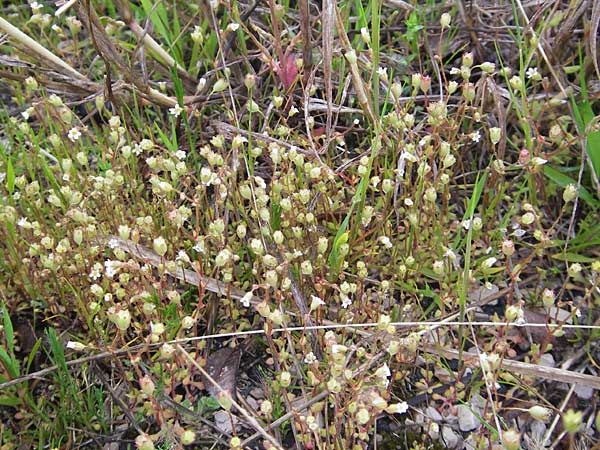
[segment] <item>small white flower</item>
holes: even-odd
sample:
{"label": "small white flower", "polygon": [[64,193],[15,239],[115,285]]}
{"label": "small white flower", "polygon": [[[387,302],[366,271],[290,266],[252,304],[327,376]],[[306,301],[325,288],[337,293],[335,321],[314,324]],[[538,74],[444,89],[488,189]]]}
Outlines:
{"label": "small white flower", "polygon": [[485,269],[489,269],[497,262],[497,258],[493,257],[488,257],[490,258],[486,258],[482,263],[482,268]]}
{"label": "small white flower", "polygon": [[347,309],[352,303],[352,300],[346,295],[342,294],[341,299],[342,299],[342,303],[341,305],[343,309]]}
{"label": "small white flower", "polygon": [[192,249],[198,253],[206,254],[206,249],[204,240],[203,239],[199,239],[196,243],[192,248]]}
{"label": "small white flower", "polygon": [[73,127],[75,128],[71,128],[68,133],[68,138],[73,142],[75,142],[80,139],[81,135],[81,133],[77,127]]}
{"label": "small white flower", "polygon": [[240,300],[240,301],[244,307],[248,308],[253,297],[253,293],[251,291],[246,293],[245,294]]}
{"label": "small white flower", "polygon": [[176,257],[176,261],[190,263],[190,259],[185,250],[179,250],[179,251]]}
{"label": "small white flower", "polygon": [[113,278],[114,276],[120,268],[121,266],[121,262],[117,261],[110,260],[106,260],[104,264],[105,268],[105,273],[108,278]]}
{"label": "small white flower", "polygon": [[179,151],[175,152],[175,156],[180,160],[182,160],[186,158],[186,152],[182,150],[177,150]]}
{"label": "small white flower", "polygon": [[99,279],[101,275],[102,265],[99,263],[95,263],[90,273],[89,272],[89,276],[92,280],[96,280]]}
{"label": "small white flower", "polygon": [[310,365],[317,361],[317,359],[313,352],[311,350],[306,356],[304,360],[305,363]]}
{"label": "small white flower", "polygon": [[193,41],[198,43],[202,43],[203,39],[203,36],[202,31],[200,27],[196,25],[193,32],[191,33],[191,37]]}
{"label": "small white flower", "polygon": [[78,342],[72,341],[68,341],[66,345],[67,350],[68,349],[72,349],[77,351],[81,351],[85,349],[87,347],[83,344]]}
{"label": "small white flower", "polygon": [[444,255],[443,256],[450,259],[451,260],[455,260],[456,258],[456,254],[452,249],[448,248],[444,253]]}
{"label": "small white flower", "polygon": [[534,166],[538,166],[547,163],[547,160],[543,158],[539,157],[535,157],[531,159],[531,164]]}
{"label": "small white flower", "polygon": [[390,405],[386,408],[386,412],[390,413],[391,414],[405,414],[408,410],[409,407],[407,402],[402,402]]}
{"label": "small white flower", "polygon": [[114,249],[118,247],[119,243],[117,239],[113,238],[111,238],[108,242],[108,246],[112,249]]}
{"label": "small white flower", "polygon": [[379,240],[383,246],[384,245],[388,249],[393,247],[393,245],[389,237],[385,236],[381,236],[379,239]]}
{"label": "small white flower", "polygon": [[387,81],[388,77],[387,70],[387,68],[379,67],[377,70],[377,72],[380,77],[383,81]]}
{"label": "small white flower", "polygon": [[537,80],[541,80],[541,75],[540,75],[538,70],[537,67],[531,67],[527,69],[526,74],[527,78],[530,79]]}
{"label": "small white flower", "polygon": [[174,107],[170,108],[169,109],[169,113],[175,117],[178,118],[183,111],[183,108],[178,104],[177,103]]}
{"label": "small white flower", "polygon": [[228,31],[234,32],[238,30],[240,26],[238,23],[230,23],[227,28]]}
{"label": "small white flower", "polygon": [[471,223],[472,223],[471,219],[464,219],[461,224],[464,230],[468,231],[471,227]]}
{"label": "small white flower", "polygon": [[143,149],[141,145],[139,144],[135,144],[133,149],[132,152],[134,155],[139,156],[143,151]]}
{"label": "small white flower", "polygon": [[332,355],[343,355],[347,352],[348,348],[348,347],[345,346],[340,344],[333,344],[331,348],[331,351]]}
{"label": "small white flower", "polygon": [[384,365],[378,369],[377,370],[374,374],[380,378],[387,378],[391,376],[391,372],[387,363],[384,363]]}
{"label": "small white flower", "polygon": [[26,227],[28,225],[28,221],[26,217],[22,217],[18,220],[17,225],[17,226],[22,227]]}
{"label": "small white flower", "polygon": [[310,310],[313,311],[319,307],[320,306],[325,305],[325,302],[319,297],[312,295],[311,296],[311,301]]}
{"label": "small white flower", "polygon": [[470,139],[474,142],[479,142],[481,138],[481,134],[480,134],[479,130],[476,131],[469,134]]}

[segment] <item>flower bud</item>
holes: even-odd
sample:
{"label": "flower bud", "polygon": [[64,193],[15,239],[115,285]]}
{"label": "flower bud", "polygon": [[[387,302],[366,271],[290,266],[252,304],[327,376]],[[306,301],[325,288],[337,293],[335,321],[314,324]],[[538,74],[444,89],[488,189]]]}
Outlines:
{"label": "flower bud", "polygon": [[543,422],[548,420],[550,416],[552,411],[549,409],[539,405],[531,406],[528,410],[529,414],[535,419]]}
{"label": "flower bud", "polygon": [[523,317],[523,311],[521,307],[516,305],[511,305],[506,308],[505,312],[505,316],[507,321],[512,322]]}
{"label": "flower bud", "polygon": [[509,239],[505,239],[502,243],[502,253],[506,256],[511,256],[513,255],[515,250],[513,241]]}
{"label": "flower bud", "polygon": [[437,193],[434,187],[430,187],[426,189],[424,196],[425,200],[431,203],[433,203],[436,201],[437,197]]}
{"label": "flower bud", "polygon": [[255,85],[256,81],[256,76],[253,74],[247,74],[244,79],[244,84],[248,91],[252,90]]}
{"label": "flower bud", "polygon": [[182,433],[182,434],[180,438],[181,442],[181,444],[186,445],[190,445],[194,442],[196,437],[195,433],[191,430],[187,430]]}
{"label": "flower bud", "polygon": [[521,434],[516,431],[512,429],[508,429],[502,433],[502,442],[504,450],[519,450],[520,446]]}
{"label": "flower bud", "polygon": [[571,183],[572,184],[567,185],[564,190],[563,193],[563,199],[565,203],[568,203],[572,201],[577,197],[578,191],[577,187],[576,185]]}
{"label": "flower bud", "polygon": [[227,249],[223,249],[217,255],[215,259],[215,265],[219,267],[225,266],[231,259],[233,255],[232,255],[231,251]]}
{"label": "flower bud", "polygon": [[543,304],[547,309],[553,306],[554,306],[555,298],[555,293],[550,289],[545,288],[542,294],[542,302]]}
{"label": "flower bud", "polygon": [[325,236],[321,236],[318,241],[317,249],[319,254],[323,254],[327,251],[328,245],[328,240]]}
{"label": "flower bud", "polygon": [[488,73],[488,74],[492,74],[495,70],[495,64],[491,62],[485,62],[480,65],[482,71]]}
{"label": "flower bud", "polygon": [[291,382],[291,376],[290,372],[286,371],[282,371],[279,377],[279,382],[282,387],[286,387],[290,386]]}
{"label": "flower bud", "polygon": [[160,355],[162,359],[168,359],[174,354],[175,350],[174,346],[168,343],[165,343],[161,346],[160,351]]}
{"label": "flower bud", "polygon": [[155,389],[155,385],[151,378],[147,375],[146,375],[140,379],[140,386],[143,393],[149,397],[152,395]]}
{"label": "flower bud", "polygon": [[386,330],[390,324],[391,322],[391,318],[389,315],[381,314],[378,321],[377,328],[379,330]]}
{"label": "flower bud", "polygon": [[268,400],[265,400],[261,402],[260,409],[261,413],[266,416],[270,415],[273,409],[273,407],[272,403]]}
{"label": "flower bud", "polygon": [[468,53],[464,53],[462,57],[462,64],[465,66],[470,68],[473,64],[473,53],[471,52],[466,52]]}
{"label": "flower bud", "polygon": [[448,92],[449,94],[453,94],[457,91],[458,87],[458,82],[454,81],[450,81],[448,84]]}
{"label": "flower bud", "polygon": [[360,408],[356,415],[357,420],[359,424],[364,425],[368,423],[370,419],[370,415],[368,410],[365,408]]}
{"label": "flower bud", "polygon": [[532,212],[528,212],[521,216],[521,223],[525,225],[529,225],[533,223],[535,220],[535,216]]}
{"label": "flower bud", "polygon": [[195,323],[195,319],[193,317],[189,316],[184,316],[181,321],[181,325],[184,330],[188,330],[192,328],[193,327]]}
{"label": "flower bud", "polygon": [[154,446],[153,442],[150,437],[146,434],[144,433],[145,434],[138,435],[135,440],[135,443],[138,450],[154,450]]}
{"label": "flower bud", "polygon": [[421,82],[421,74],[417,73],[413,73],[411,77],[411,84],[413,88],[418,89],[420,88]]}
{"label": "flower bud", "polygon": [[131,316],[128,310],[120,310],[110,316],[110,320],[116,325],[118,329],[122,331],[126,331],[129,327],[131,322]]}
{"label": "flower bud", "polygon": [[570,277],[574,277],[581,272],[583,268],[582,268],[581,264],[577,263],[574,263],[570,265],[567,270],[568,274]]}
{"label": "flower bud", "polygon": [[516,76],[511,77],[509,81],[509,83],[513,89],[518,90],[520,90],[522,87],[523,86],[521,78],[519,76],[515,75]]}
{"label": "flower bud", "polygon": [[154,239],[153,244],[153,248],[154,250],[159,256],[164,257],[168,249],[168,246],[166,241],[163,237],[159,237]]}
{"label": "flower bud", "polygon": [[567,432],[572,433],[576,433],[581,428],[583,421],[583,415],[581,411],[576,412],[571,409],[569,409],[564,415],[562,419],[564,428]]}
{"label": "flower bud", "polygon": [[493,127],[489,129],[490,140],[495,146],[500,141],[501,137],[501,129],[497,127]]}
{"label": "flower bud", "polygon": [[218,79],[220,80],[217,80],[213,87],[212,91],[213,95],[214,93],[218,93],[223,91],[228,88],[228,84],[227,80],[223,79]]}
{"label": "flower bud", "polygon": [[427,93],[431,85],[431,77],[428,75],[421,75],[420,80],[420,88],[423,93]]}
{"label": "flower bud", "polygon": [[446,28],[450,25],[452,17],[451,16],[449,13],[444,13],[441,15],[440,22],[440,26],[443,28],[441,29]]}
{"label": "flower bud", "polygon": [[365,44],[369,45],[371,41],[371,39],[369,31],[367,27],[362,27],[360,31],[362,40]]}
{"label": "flower bud", "polygon": [[306,260],[301,263],[301,271],[303,275],[305,275],[310,276],[313,272],[313,270],[311,262],[308,260]]}

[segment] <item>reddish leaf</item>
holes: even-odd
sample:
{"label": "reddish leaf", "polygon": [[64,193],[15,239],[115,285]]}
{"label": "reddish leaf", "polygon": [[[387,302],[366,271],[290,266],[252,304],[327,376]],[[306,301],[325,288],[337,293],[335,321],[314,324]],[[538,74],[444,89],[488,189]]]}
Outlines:
{"label": "reddish leaf", "polygon": [[296,56],[293,54],[286,54],[283,59],[280,63],[278,68],[277,73],[279,77],[282,82],[283,86],[286,91],[291,87],[295,80],[298,73],[298,68],[296,64]]}

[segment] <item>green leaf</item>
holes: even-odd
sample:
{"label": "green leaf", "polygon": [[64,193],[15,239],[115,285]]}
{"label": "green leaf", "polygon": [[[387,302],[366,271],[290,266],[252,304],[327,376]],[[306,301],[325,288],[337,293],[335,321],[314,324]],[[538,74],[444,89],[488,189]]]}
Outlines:
{"label": "green leaf", "polygon": [[183,85],[181,80],[177,72],[177,68],[173,67],[171,71],[171,73],[174,85],[175,94],[179,104],[182,105],[184,104],[183,98],[184,94]]}
{"label": "green leaf", "polygon": [[271,208],[271,225],[273,230],[275,231],[280,229],[281,219],[281,215],[282,209],[279,203],[272,203]]}
{"label": "green leaf", "polygon": [[550,256],[553,258],[564,262],[577,263],[584,263],[588,264],[593,262],[597,259],[574,253],[557,253]]}
{"label": "green leaf", "polygon": [[3,320],[4,330],[5,340],[6,338],[8,352],[12,355],[14,354],[14,331],[11,319],[5,305],[2,305]]}
{"label": "green leaf", "polygon": [[28,356],[26,364],[26,372],[24,373],[29,373],[31,366],[38,351],[42,343],[42,338],[38,338]]}
{"label": "green leaf", "polygon": [[12,380],[13,379],[18,378],[20,374],[18,363],[16,359],[15,359],[13,355],[9,355],[4,348],[0,347],[0,359],[7,370]]}
{"label": "green leaf", "polygon": [[15,182],[15,174],[11,159],[9,156],[7,160],[6,179],[6,185],[9,195],[12,195],[14,190]]}
{"label": "green leaf", "polygon": [[[580,65],[580,73],[581,99],[580,103],[576,104],[573,95],[571,95],[571,101],[575,106],[574,111],[578,127],[581,133],[585,135],[590,125],[594,120],[596,116],[588,99],[588,95],[584,69],[584,65]],[[600,177],[600,131],[597,130],[593,131],[589,131],[587,135],[587,141],[586,150],[592,163],[593,169],[597,177]]]}
{"label": "green leaf", "polygon": [[0,398],[0,406],[16,407],[22,403],[18,397],[10,396],[3,396],[1,397]]}

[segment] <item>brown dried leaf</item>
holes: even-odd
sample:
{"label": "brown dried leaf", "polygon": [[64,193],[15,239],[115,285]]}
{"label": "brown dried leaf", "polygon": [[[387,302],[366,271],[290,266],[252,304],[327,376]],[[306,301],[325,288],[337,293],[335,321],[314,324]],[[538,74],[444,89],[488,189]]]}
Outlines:
{"label": "brown dried leaf", "polygon": [[236,398],[237,377],[242,351],[241,347],[234,348],[225,347],[214,352],[207,358],[206,371],[214,381],[218,384],[221,389],[206,380],[207,391],[216,398],[222,390],[228,393],[232,398]]}

